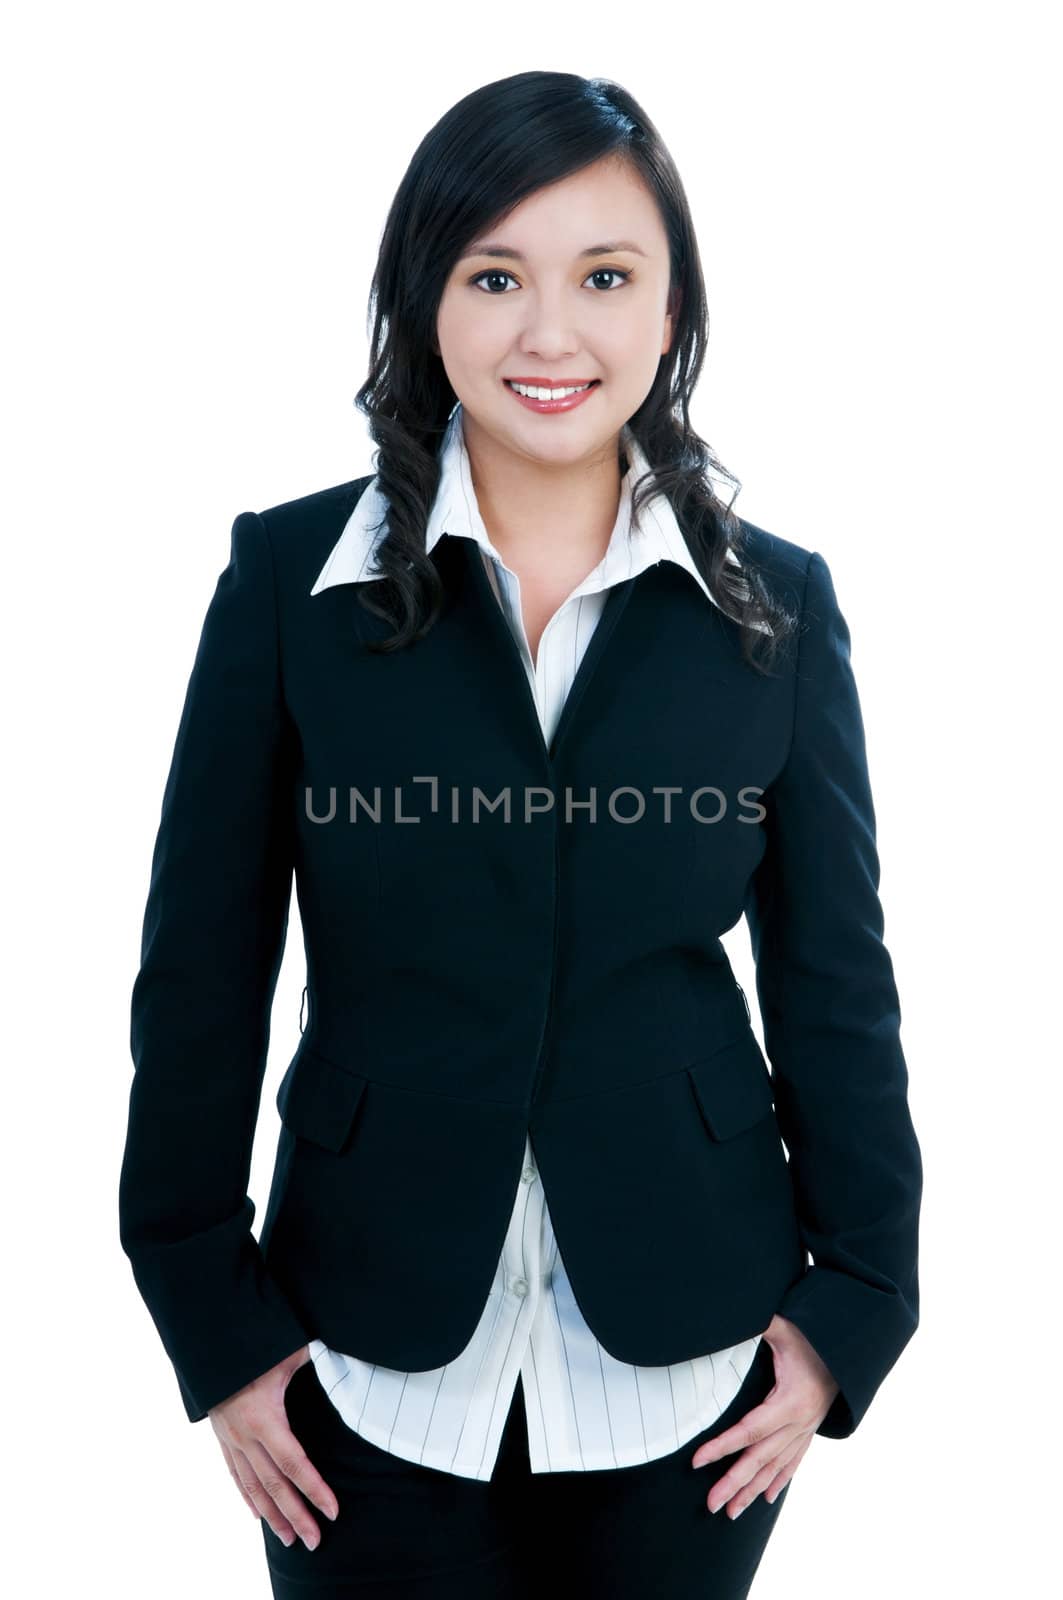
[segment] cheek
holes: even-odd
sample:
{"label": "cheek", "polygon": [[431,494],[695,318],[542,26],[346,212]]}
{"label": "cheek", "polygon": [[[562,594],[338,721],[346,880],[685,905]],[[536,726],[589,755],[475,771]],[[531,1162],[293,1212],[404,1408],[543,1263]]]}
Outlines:
{"label": "cheek", "polygon": [[479,291],[469,290],[445,300],[441,305],[437,319],[437,335],[446,366],[456,374],[474,377],[486,368],[492,372],[508,348],[510,341],[507,320],[496,307],[488,307],[494,314],[487,317],[473,298]]}
{"label": "cheek", "polygon": [[664,326],[660,318],[648,316],[641,310],[614,327],[594,340],[593,351],[615,392],[636,396],[638,405],[654,381],[662,355]]}
{"label": "cheek", "polygon": [[638,373],[639,381],[645,390],[652,385],[662,359],[665,336],[665,326],[659,318],[653,318],[640,326],[637,338],[631,338],[628,356],[631,370]]}

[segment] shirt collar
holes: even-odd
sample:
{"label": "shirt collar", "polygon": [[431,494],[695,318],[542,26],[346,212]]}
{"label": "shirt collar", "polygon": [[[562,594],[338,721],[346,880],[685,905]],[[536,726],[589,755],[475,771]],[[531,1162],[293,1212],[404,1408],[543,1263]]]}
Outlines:
{"label": "shirt collar", "polygon": [[[616,521],[603,559],[573,593],[590,593],[629,579],[665,559],[679,565],[692,576],[712,605],[718,604],[696,566],[667,496],[656,494],[643,506],[636,525],[631,520],[632,483],[649,469],[647,459],[626,423],[620,433],[628,467],[621,480],[621,494]],[[503,564],[501,555],[492,545],[477,504],[462,423],[462,405],[457,402],[450,416],[440,451],[440,480],[426,529],[426,553],[443,534],[474,539],[489,556]],[[385,575],[375,567],[374,550],[383,536],[387,503],[374,477],[360,497],[313,585],[311,595],[338,584],[372,581]]]}

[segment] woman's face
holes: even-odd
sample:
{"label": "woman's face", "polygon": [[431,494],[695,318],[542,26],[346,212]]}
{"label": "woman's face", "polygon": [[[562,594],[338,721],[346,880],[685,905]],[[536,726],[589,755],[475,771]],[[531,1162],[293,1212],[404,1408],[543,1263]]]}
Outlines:
{"label": "woman's face", "polygon": [[[603,160],[524,199],[503,223],[472,243],[449,276],[438,310],[436,328],[440,357],[472,431],[481,427],[496,444],[542,464],[565,465],[587,460],[614,444],[622,426],[644,401],[671,341],[673,319],[668,307],[669,265],[667,238],[653,196],[633,169],[617,160]],[[565,385],[600,379],[586,401],[565,412],[538,413],[525,406],[506,385],[505,378],[543,378]]]}

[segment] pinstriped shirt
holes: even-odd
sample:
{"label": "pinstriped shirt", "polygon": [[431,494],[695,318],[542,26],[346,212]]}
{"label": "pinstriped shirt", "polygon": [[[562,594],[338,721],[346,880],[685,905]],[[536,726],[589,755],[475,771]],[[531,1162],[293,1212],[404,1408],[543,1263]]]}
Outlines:
{"label": "pinstriped shirt", "polygon": [[[532,1472],[612,1469],[640,1464],[671,1453],[712,1424],[732,1401],[753,1360],[761,1336],[666,1367],[632,1366],[612,1358],[592,1334],[577,1305],[551,1223],[548,1201],[529,1136],[526,1144],[509,1227],[479,1324],[464,1352],[440,1369],[408,1373],[375,1365],[311,1339],[309,1349],[319,1379],[345,1423],[389,1453],[459,1476],[489,1481],[517,1382],[523,1385]],[[522,617],[519,580],[492,545],[477,505],[458,404],[453,410],[441,449],[441,476],[425,539],[428,550],[443,533],[477,541],[490,585],[509,624],[528,677],[546,741],[550,740],[610,588],[661,560],[674,560],[695,577],[710,604],[715,602],[695,566],[666,497],[649,501],[635,525],[631,518],[631,486],[646,468],[645,456],[627,428],[622,437],[627,460],[616,521],[602,561],[570,594],[546,624],[534,661]],[[370,559],[385,508],[373,481],[363,494],[310,592],[338,583],[371,579]]]}

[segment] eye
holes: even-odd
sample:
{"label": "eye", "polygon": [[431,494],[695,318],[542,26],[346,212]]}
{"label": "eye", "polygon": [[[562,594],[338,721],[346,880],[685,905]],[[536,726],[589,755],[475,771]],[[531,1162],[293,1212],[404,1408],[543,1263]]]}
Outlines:
{"label": "eye", "polygon": [[[621,279],[626,283],[631,277],[631,273],[622,269],[598,268],[589,275],[591,278],[609,276]],[[487,278],[500,279],[511,278],[516,282],[512,274],[501,269],[488,269],[474,277],[469,283],[479,285],[481,280]],[[492,294],[492,291],[485,289],[485,293]],[[612,288],[606,292],[615,292]],[[492,297],[501,297],[496,294]]]}

